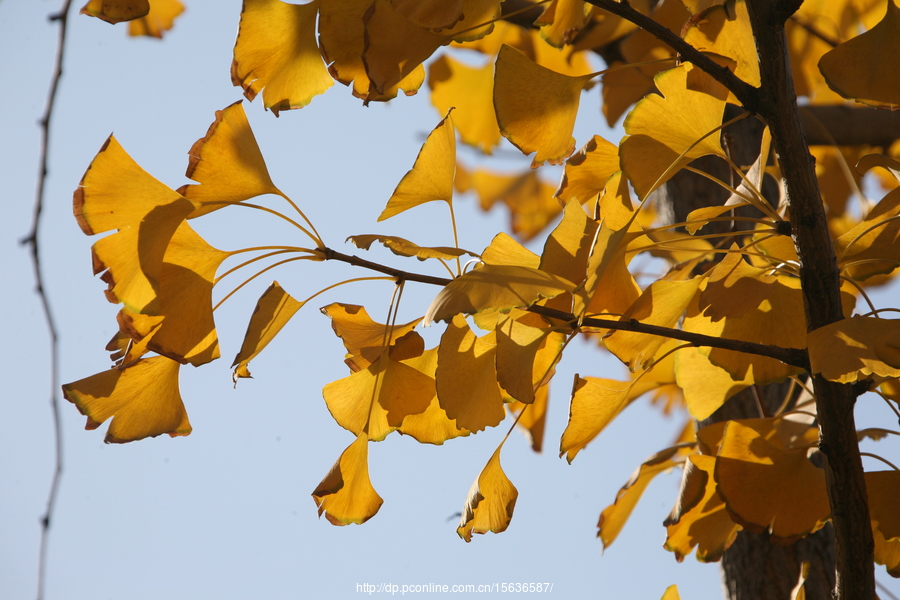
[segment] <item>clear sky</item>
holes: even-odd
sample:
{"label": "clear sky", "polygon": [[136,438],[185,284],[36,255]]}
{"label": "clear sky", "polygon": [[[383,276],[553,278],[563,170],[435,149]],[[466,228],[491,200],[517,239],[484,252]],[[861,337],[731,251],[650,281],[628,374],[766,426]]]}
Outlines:
{"label": "clear sky", "polygon": [[[268,284],[268,275],[246,289],[216,313],[224,358],[200,369],[182,368],[182,392],[194,431],[185,438],[162,437],[124,445],[103,445],[104,428],[89,432],[74,405],[60,401],[65,469],[49,540],[47,599],[266,598],[358,598],[357,584],[435,584],[552,583],[555,598],[658,598],[674,583],[685,600],[721,597],[718,569],[689,557],[680,566],[664,548],[664,520],[676,497],[679,475],[661,476],[650,488],[617,542],[604,553],[595,535],[598,515],[643,460],[670,443],[680,425],[639,400],[570,465],[556,456],[573,374],[624,378],[624,367],[580,341],[566,355],[553,382],[545,452],[536,456],[521,433],[514,433],[503,452],[503,467],[521,494],[508,532],[461,541],[454,530],[468,490],[510,425],[432,447],[396,435],[370,447],[371,482],[385,501],[380,513],[363,526],[335,527],[318,517],[310,494],[353,437],[330,418],[322,399],[321,386],[347,375],[342,346],[317,308],[335,301],[362,304],[381,322],[390,297],[390,283],[355,284],[322,296],[299,313],[279,338],[250,366],[255,378],[232,387],[228,360],[238,351],[255,300]],[[216,112],[242,97],[230,83],[229,70],[241,5],[238,1],[187,0],[188,9],[164,41],[128,38],[124,27],[73,15],[51,138],[50,172],[40,235],[47,289],[60,333],[60,382],[74,381],[109,367],[105,344],[116,330],[116,307],[103,299],[105,284],[91,276],[90,244],[72,217],[71,196],[85,169],[111,131],[141,166],[174,189],[183,183],[187,149],[205,133]],[[27,250],[17,243],[30,229],[39,152],[38,120],[45,106],[58,30],[45,19],[62,3],[45,0],[0,0],[0,49],[5,93],[0,94],[0,168],[4,217],[0,222],[0,307],[0,360],[5,372],[4,421],[0,447],[0,597],[32,598],[36,590],[40,525],[53,469],[48,342]],[[421,143],[440,118],[425,93],[366,108],[339,84],[307,107],[276,118],[257,102],[244,104],[276,185],[298,202],[331,247],[353,253],[342,241],[351,234],[386,233],[433,245],[453,244],[445,206],[427,206],[379,224],[375,220],[398,181],[412,165]],[[257,243],[292,243],[291,231],[239,211],[223,210],[198,225],[209,242],[225,250]],[[299,299],[339,279],[364,274],[330,264],[298,263],[271,275]],[[481,214],[471,197],[456,199],[461,246],[480,252],[507,223],[504,213]],[[610,132],[599,116],[597,89],[587,95],[576,135],[579,146],[596,132],[618,143],[622,130]],[[422,315],[435,291],[423,288],[406,291],[400,321]],[[375,250],[367,258],[441,274],[430,266]],[[525,168],[530,160],[512,157],[506,165]],[[435,345],[438,331],[424,331],[429,346]],[[460,149],[462,160],[472,162],[476,154]]]}

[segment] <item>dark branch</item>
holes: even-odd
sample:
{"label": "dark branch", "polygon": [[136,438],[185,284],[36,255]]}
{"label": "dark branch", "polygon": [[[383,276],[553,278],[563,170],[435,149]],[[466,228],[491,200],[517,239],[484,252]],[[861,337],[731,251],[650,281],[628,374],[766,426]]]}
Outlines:
{"label": "dark branch", "polygon": [[[594,318],[585,318],[580,326],[628,331],[671,338],[687,342],[697,347],[710,347],[769,357],[808,371],[809,367],[808,355],[805,350],[779,347],[688,332],[681,330],[645,324],[635,320],[621,320]],[[320,251],[326,260],[336,260],[396,277],[398,281],[411,281],[441,286],[450,284],[450,279],[408,272],[337,252],[329,248],[325,248]],[[578,318],[572,314],[538,305],[532,305],[526,310],[567,323],[574,329],[578,328]]]}

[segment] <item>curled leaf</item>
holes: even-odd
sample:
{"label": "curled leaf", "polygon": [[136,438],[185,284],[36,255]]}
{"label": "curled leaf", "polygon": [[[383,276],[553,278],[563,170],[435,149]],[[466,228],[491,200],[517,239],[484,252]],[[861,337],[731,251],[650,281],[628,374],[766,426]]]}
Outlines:
{"label": "curled leaf", "polygon": [[458,535],[467,542],[471,541],[473,534],[483,534],[487,532],[501,533],[507,529],[511,520],[518,495],[518,491],[502,470],[500,459],[501,444],[494,453],[470,489],[457,531]]}
{"label": "curled leaf", "polygon": [[445,260],[450,260],[464,255],[477,256],[475,253],[454,247],[421,247],[401,237],[373,234],[351,236],[346,239],[359,248],[368,250],[373,242],[380,242],[396,255],[408,257],[415,257],[423,261],[430,258],[435,258]]}
{"label": "curled leaf", "polygon": [[232,364],[234,380],[251,377],[248,367],[250,361],[256,357],[274,338],[305,303],[297,301],[286,292],[277,282],[273,282],[266,290],[259,299],[249,322],[242,345]]}
{"label": "curled leaf", "polygon": [[335,525],[362,524],[376,514],[383,503],[383,499],[377,493],[371,483],[368,470],[368,441],[364,435],[360,435],[344,452],[312,494],[318,508],[319,517],[324,513],[329,522]]}

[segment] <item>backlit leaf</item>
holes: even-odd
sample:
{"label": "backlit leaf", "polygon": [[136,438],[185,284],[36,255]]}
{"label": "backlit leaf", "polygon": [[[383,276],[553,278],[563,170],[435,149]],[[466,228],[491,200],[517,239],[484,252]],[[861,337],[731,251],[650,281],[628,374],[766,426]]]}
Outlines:
{"label": "backlit leaf", "polygon": [[578,285],[582,284],[587,276],[587,264],[599,224],[588,217],[581,205],[575,200],[571,200],[566,205],[561,221],[547,239],[542,252],[540,269],[564,278]]}
{"label": "backlit leaf", "polygon": [[688,65],[684,65],[659,73],[654,81],[662,96],[650,94],[637,103],[625,120],[624,125],[627,135],[620,144],[621,166],[640,198],[645,198],[648,193],[666,181],[683,167],[696,158],[711,154],[724,157],[725,153],[721,146],[719,131],[713,131],[721,125],[725,104],[724,98],[718,98],[705,93],[689,89],[687,85]]}
{"label": "backlit leaf", "polygon": [[250,361],[256,357],[274,338],[294,315],[305,303],[297,301],[286,292],[277,282],[273,282],[262,295],[258,301],[250,320],[242,345],[232,364],[234,380],[251,377],[248,367]]}
{"label": "backlit leaf", "polygon": [[626,253],[629,244],[640,236],[640,227],[633,221],[631,227],[613,230],[603,220],[598,230],[587,266],[587,277],[582,287],[575,291],[574,314],[581,316],[590,316],[604,313],[623,314],[641,294],[640,289],[628,269]]}
{"label": "backlit leaf", "polygon": [[64,397],[75,404],[83,415],[87,416],[86,429],[94,429],[111,417],[111,422],[104,441],[108,443],[121,443],[133,441],[166,433],[173,437],[191,434],[192,430],[178,388],[179,363],[162,356],[157,356],[140,360],[126,369],[109,369],[81,380],[62,386]]}
{"label": "backlit leaf", "polygon": [[467,542],[471,541],[473,534],[483,534],[489,531],[499,533],[507,529],[512,517],[518,494],[517,490],[502,470],[500,459],[501,444],[494,453],[470,489],[457,531],[458,535]]}
{"label": "backlit leaf", "polygon": [[520,266],[492,265],[485,264],[455,279],[438,293],[425,315],[426,325],[434,321],[449,321],[455,314],[472,314],[488,309],[503,311],[513,308],[521,308],[530,306],[542,298],[552,298],[564,292],[571,292],[574,288],[572,283],[562,278],[538,269]]}
{"label": "backlit leaf", "polygon": [[900,497],[900,471],[891,470],[887,471],[865,472],[866,488],[870,510],[870,517],[874,529],[880,532],[884,539],[894,542],[900,542],[900,517],[896,509],[897,498]]}
{"label": "backlit leaf", "polygon": [[398,13],[410,21],[423,28],[438,30],[445,29],[454,25],[462,18],[463,0],[391,0],[391,4]]}
{"label": "backlit leaf", "polygon": [[896,269],[900,260],[900,187],[885,195],[860,223],[839,237],[835,242],[835,251],[839,264],[847,275],[858,281],[864,280],[874,275],[889,273]]}
{"label": "backlit leaf", "polygon": [[161,39],[166,31],[171,30],[177,17],[184,12],[184,5],[178,0],[151,0],[150,5],[150,10],[145,16],[129,21],[128,35],[134,37],[145,36]]}
{"label": "backlit leaf", "polygon": [[384,345],[390,346],[413,330],[422,319],[416,319],[406,324],[390,327],[376,322],[371,319],[363,306],[334,303],[320,309],[322,313],[332,319],[332,326],[337,336],[341,338],[347,352],[345,362],[355,371],[365,368],[380,357]]}
{"label": "backlit leaf", "polygon": [[[455,420],[449,418],[445,410],[441,407],[435,389],[435,394],[427,408],[421,413],[406,415],[401,425],[398,429],[399,433],[411,436],[419,442],[440,445],[446,440],[462,436],[468,436],[471,432],[463,428],[457,427]],[[438,347],[424,351],[421,356],[410,358],[404,361],[405,364],[430,377],[434,378],[436,372],[438,356]]]}
{"label": "backlit leaf", "polygon": [[98,18],[112,24],[127,21],[145,16],[150,10],[150,5],[149,0],[91,0],[80,10],[80,14],[84,14]]}
{"label": "backlit leaf", "polygon": [[577,152],[566,160],[564,173],[560,185],[555,195],[563,204],[575,198],[580,204],[585,204],[600,194],[607,185],[607,180],[615,173],[620,170],[619,162],[618,147],[596,134]]}
{"label": "backlit leaf", "polygon": [[378,220],[381,221],[412,208],[431,201],[444,200],[449,206],[452,202],[453,184],[456,161],[455,132],[449,112],[429,135],[422,147],[411,170],[404,176],[394,191]]}
{"label": "backlit leaf", "polygon": [[819,61],[818,66],[829,87],[845,98],[879,108],[900,109],[900,82],[895,74],[900,70],[900,9],[893,0],[887,0],[885,17],[869,30],[841,44],[824,55]]}
{"label": "backlit leaf", "polygon": [[716,483],[714,477],[715,457],[695,454],[685,464],[685,469],[679,501],[664,523],[667,530],[667,538],[664,548],[675,553],[676,559],[680,562],[696,548],[697,559],[702,562],[717,562],[734,541],[741,526],[733,522],[725,509],[725,504],[716,491]]}
{"label": "backlit leaf", "polygon": [[532,404],[525,404],[517,401],[506,405],[509,412],[514,416],[518,416],[517,427],[525,431],[530,439],[532,450],[538,453],[542,452],[546,422],[546,418],[549,396],[549,386],[542,386],[536,390]]}
{"label": "backlit leaf", "polygon": [[216,111],[215,118],[206,135],[195,142],[189,152],[189,161],[186,176],[200,185],[184,185],[177,191],[201,206],[188,217],[198,217],[228,205],[265,194],[282,194],[272,182],[262,155],[243,108],[242,102],[238,101],[221,111]]}
{"label": "backlit leaf", "polygon": [[729,371],[711,362],[708,355],[698,348],[685,348],[675,353],[675,373],[678,386],[683,389],[685,402],[691,416],[698,420],[706,419],[722,405],[730,397],[753,384],[753,375],[749,370],[742,379],[735,380]]}
{"label": "backlit leaf", "polygon": [[488,155],[499,144],[501,137],[493,106],[493,89],[494,67],[492,61],[479,68],[469,66],[447,55],[442,55],[430,64],[428,74],[428,84],[431,91],[430,99],[435,108],[443,114],[447,114],[450,109],[455,107],[454,122],[462,142],[475,147]]}
{"label": "backlit leaf", "polygon": [[577,454],[589,444],[630,401],[633,384],[613,380],[590,377],[583,378],[576,375],[574,382],[571,399],[568,424],[562,435],[560,446],[560,456],[565,455],[570,464]]}
{"label": "backlit leaf", "polygon": [[496,358],[497,380],[503,389],[518,401],[529,404],[534,401],[536,388],[547,383],[554,373],[553,367],[560,358],[565,335],[550,330],[538,315],[527,313],[517,318],[510,315],[500,315],[496,328],[497,353]]}
{"label": "backlit leaf", "polygon": [[[824,470],[814,466],[807,457],[808,447],[785,448],[771,433],[770,420],[757,419],[742,421],[728,421],[716,461],[715,472],[718,493],[725,502],[731,518],[753,533],[769,532],[774,540],[784,543],[790,543],[821,528],[830,517],[830,507],[826,491]],[[809,444],[814,445],[816,439],[814,434]]]}
{"label": "backlit leaf", "polygon": [[749,17],[745,1],[739,1],[731,4],[729,9],[722,7],[707,11],[702,19],[683,36],[686,41],[702,52],[712,53],[733,59],[736,64],[735,75],[756,88],[760,86],[759,66]]}
{"label": "backlit leaf", "polygon": [[368,471],[368,441],[364,435],[360,435],[344,452],[312,494],[317,506],[320,518],[324,513],[329,522],[335,525],[362,524],[376,514],[383,503],[383,499],[377,493],[371,483]]}
{"label": "backlit leaf", "polygon": [[861,316],[854,316],[817,329],[809,333],[809,355],[813,373],[821,373],[826,379],[843,383],[850,383],[863,380],[873,375],[889,378],[900,377],[900,320]]}
{"label": "backlit leaf", "polygon": [[503,405],[504,397],[497,381],[495,336],[492,332],[480,338],[474,334],[462,315],[457,315],[452,318],[441,338],[438,354],[438,363],[435,375],[438,399],[448,418],[454,419],[458,427],[475,432],[497,425],[505,416]]}
{"label": "backlit leaf", "polygon": [[517,265],[531,268],[538,269],[540,265],[540,257],[523,246],[507,234],[502,232],[496,235],[492,240],[490,244],[482,253],[482,259],[485,264],[490,265],[503,265],[510,266]]}
{"label": "backlit leaf", "polygon": [[400,256],[413,257],[423,260],[430,258],[436,258],[444,260],[450,260],[466,254],[477,256],[473,253],[462,249],[451,247],[422,247],[400,237],[374,234],[349,236],[346,241],[350,241],[359,248],[368,250],[373,242],[378,241],[395,254]]}
{"label": "backlit leaf", "polygon": [[540,26],[541,35],[547,43],[554,47],[559,48],[571,43],[580,30],[587,24],[587,18],[590,13],[590,7],[582,0],[551,0],[535,23]]}
{"label": "backlit leaf", "polygon": [[[497,57],[494,87],[494,103],[498,124],[503,135],[526,155],[537,151],[532,163],[533,169],[548,160],[551,164],[559,164],[575,150],[575,141],[572,134],[582,90],[591,78],[591,74],[573,77],[561,74],[539,65],[514,48],[504,45]],[[530,94],[522,94],[522,82],[528,82]]]}

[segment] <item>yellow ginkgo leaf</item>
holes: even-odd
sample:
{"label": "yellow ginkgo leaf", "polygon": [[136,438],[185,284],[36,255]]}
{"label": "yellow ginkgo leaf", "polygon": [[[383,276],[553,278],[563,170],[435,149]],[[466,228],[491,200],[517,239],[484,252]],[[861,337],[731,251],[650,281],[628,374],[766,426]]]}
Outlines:
{"label": "yellow ginkgo leaf", "polygon": [[438,354],[438,364],[435,376],[437,393],[440,405],[450,419],[454,419],[458,427],[475,432],[497,425],[505,416],[503,405],[504,396],[497,381],[495,336],[492,332],[480,338],[476,336],[462,316],[457,315],[452,318],[441,338]]}
{"label": "yellow ginkgo leaf", "polygon": [[80,14],[84,14],[90,16],[95,17],[112,24],[139,18],[147,15],[150,10],[150,4],[149,0],[91,0],[80,10]]}
{"label": "yellow ginkgo leaf", "polygon": [[873,530],[874,546],[874,562],[878,564],[884,565],[887,571],[891,576],[896,578],[900,577],[900,540],[886,540],[879,530]]}
{"label": "yellow ginkgo leaf", "polygon": [[712,53],[732,59],[736,64],[735,75],[756,88],[760,86],[759,66],[750,21],[745,1],[731,3],[729,8],[721,6],[705,11],[702,19],[698,22],[694,21],[684,36],[684,40],[702,52]]}
{"label": "yellow ginkgo leaf", "polygon": [[839,265],[846,274],[855,280],[862,281],[874,275],[889,273],[896,269],[900,260],[900,187],[885,195],[869,212],[863,221],[839,237],[835,242],[835,251]]}
{"label": "yellow ginkgo leaf", "polygon": [[300,108],[310,103],[313,97],[323,93],[334,84],[324,64],[316,42],[315,31],[319,0],[314,0],[306,4],[291,4],[277,0],[244,0],[231,70],[232,83],[243,88],[246,98],[252,101],[259,93],[263,92],[263,105],[277,116],[279,111]]}
{"label": "yellow ginkgo leaf", "polygon": [[598,525],[598,536],[606,549],[615,541],[650,482],[659,474],[670,470],[684,461],[684,455],[690,451],[686,448],[672,447],[657,453],[642,463],[622,488],[618,491],[614,503],[606,507],[600,515]]}
{"label": "yellow ginkgo leaf", "polygon": [[561,221],[546,240],[541,257],[540,269],[566,279],[577,285],[583,284],[587,276],[587,265],[599,224],[589,218],[579,202],[573,199],[567,203]]}
{"label": "yellow ginkgo leaf", "polygon": [[607,181],[612,175],[620,170],[619,162],[618,147],[596,134],[592,139],[566,161],[564,173],[558,189],[555,195],[563,204],[574,198],[583,205],[595,198],[607,187]]}
{"label": "yellow ginkgo leaf", "polygon": [[463,314],[472,314],[488,309],[503,311],[512,308],[522,308],[530,306],[542,298],[552,298],[560,294],[573,291],[574,285],[565,279],[538,269],[520,266],[490,265],[483,265],[455,279],[438,293],[425,315],[426,325],[434,321],[448,321],[456,315]]}
{"label": "yellow ginkgo leaf", "polygon": [[234,380],[251,377],[248,367],[250,361],[256,357],[274,338],[305,303],[297,301],[286,292],[277,282],[273,282],[266,290],[259,299],[249,322],[242,345],[232,364]]}
{"label": "yellow ginkgo leaf", "polygon": [[525,404],[517,401],[506,405],[509,412],[518,419],[516,425],[528,435],[533,451],[538,453],[542,452],[544,436],[545,436],[546,417],[549,398],[549,386],[542,386],[535,391],[533,403]]}
{"label": "yellow ginkgo leaf", "polygon": [[[561,74],[539,65],[514,48],[504,45],[501,49],[496,62],[494,89],[494,103],[498,124],[503,135],[526,155],[536,151],[532,164],[533,169],[547,161],[553,164],[559,164],[575,150],[575,141],[572,135],[582,89],[591,81],[592,75],[570,76]],[[522,94],[522,82],[528,82],[530,94]]]}
{"label": "yellow ginkgo leaf", "polygon": [[332,326],[337,336],[341,338],[347,352],[345,361],[353,371],[364,369],[381,355],[384,345],[391,346],[400,338],[405,336],[413,330],[422,319],[417,319],[402,325],[388,326],[373,321],[363,306],[334,303],[320,309],[322,313],[332,319]]}
{"label": "yellow ginkgo leaf", "polygon": [[877,530],[885,540],[900,542],[900,517],[896,509],[897,498],[900,497],[900,470],[865,472],[865,478],[867,495],[873,529]]}
{"label": "yellow ginkgo leaf", "polygon": [[502,470],[500,459],[501,445],[494,453],[470,489],[457,531],[458,535],[467,542],[471,541],[473,534],[483,534],[487,532],[501,533],[507,529],[511,520],[518,495],[518,491]]}
{"label": "yellow ginkgo leaf", "polygon": [[[644,290],[623,318],[635,320],[645,324],[671,328],[675,326],[698,290],[702,280],[699,276],[685,281],[673,281],[661,280],[654,282]],[[666,339],[660,336],[624,331],[616,331],[604,340],[605,347],[633,371],[637,369],[645,369],[653,360]]]}
{"label": "yellow ginkgo leaf", "polygon": [[540,265],[540,257],[520,244],[506,233],[501,232],[494,237],[489,245],[482,253],[482,261],[489,265],[502,265],[511,266],[515,265],[538,269]]}
{"label": "yellow ginkgo leaf", "polygon": [[441,46],[449,42],[450,38],[422,27],[402,16],[391,4],[391,0],[375,0],[364,15],[365,33],[362,58],[372,91],[376,95],[383,95],[401,82],[417,68]]}
{"label": "yellow ginkgo leaf", "polygon": [[175,19],[184,12],[184,5],[178,0],[151,0],[149,12],[145,16],[129,21],[128,35],[133,37],[146,36],[161,39],[166,31],[171,30]]}
{"label": "yellow ginkgo leaf", "polygon": [[[651,94],[636,104],[625,120],[624,125],[627,135],[620,144],[621,165],[637,194],[642,199],[695,158],[711,154],[725,157],[717,128],[721,126],[726,100],[687,87],[688,65],[682,65],[658,74],[654,80],[662,96]],[[660,123],[666,123],[666,127],[660,127]]]}
{"label": "yellow ginkgo leaf", "polygon": [[318,30],[319,36],[319,48],[333,78],[346,85],[352,84],[353,95],[366,101],[386,101],[395,97],[401,88],[408,95],[415,94],[424,81],[425,73],[423,65],[419,65],[401,81],[380,95],[372,93],[370,82],[363,59],[365,40],[364,16],[372,4],[372,0],[343,0],[339,2],[324,2],[319,8]]}
{"label": "yellow ginkgo leaf", "polygon": [[555,187],[539,177],[537,171],[531,170],[511,175],[503,175],[480,169],[469,174],[469,188],[478,195],[481,208],[487,212],[496,202],[501,201],[507,206],[511,215],[511,229],[522,241],[528,241],[540,232],[557,217],[561,210],[560,204],[553,196]]}
{"label": "yellow ginkgo leaf", "polygon": [[858,174],[863,175],[869,170],[877,166],[882,168],[889,172],[898,183],[900,183],[900,161],[884,154],[867,154],[861,157],[857,163],[855,168]]}
{"label": "yellow ginkgo leaf", "polygon": [[[136,342],[152,334],[152,338],[147,342],[147,348],[183,363],[187,362],[197,366],[217,359],[220,355],[212,308],[212,292],[216,271],[229,254],[210,246],[186,222],[182,222],[170,240],[160,271],[158,301],[159,309],[155,316],[136,313],[127,309],[123,310],[121,323]],[[162,325],[158,325],[157,317],[163,317]]]}
{"label": "yellow ginkgo leaf", "polygon": [[534,23],[540,26],[541,37],[549,44],[554,47],[559,48],[571,43],[579,32],[586,24],[592,8],[582,0],[552,0],[544,9],[543,13]]}
{"label": "yellow ginkgo leaf", "polygon": [[729,371],[711,362],[709,356],[698,348],[689,347],[679,350],[675,355],[675,373],[678,386],[683,390],[685,403],[691,416],[698,420],[706,419],[721,406],[730,397],[753,384],[753,373],[748,371],[742,379],[735,380]]}
{"label": "yellow ginkgo leaf", "polygon": [[329,522],[335,525],[362,524],[376,514],[383,503],[383,499],[377,493],[371,483],[368,470],[368,441],[364,435],[360,435],[344,452],[312,494],[317,506],[320,518],[324,513]]}
{"label": "yellow ginkgo leaf", "polygon": [[431,90],[430,101],[440,113],[447,114],[451,108],[455,107],[454,122],[462,142],[475,147],[484,153],[491,154],[493,148],[499,144],[501,137],[493,106],[493,83],[494,65],[490,62],[479,68],[469,66],[446,55],[442,55],[428,65],[428,85]]}
{"label": "yellow ginkgo leaf", "polygon": [[553,332],[539,316],[531,313],[525,313],[517,318],[510,314],[500,314],[495,330],[497,347],[496,354],[497,381],[505,391],[518,401],[529,404],[534,401],[536,388],[548,383],[554,372],[553,367],[560,358],[565,336],[558,332]]}
{"label": "yellow ginkgo leaf", "polygon": [[83,415],[87,416],[86,429],[94,429],[111,417],[113,417],[105,437],[106,443],[123,443],[160,435],[166,433],[173,437],[191,434],[191,428],[178,388],[179,363],[162,356],[158,356],[140,360],[125,369],[108,369],[90,377],[62,386],[64,397],[75,404]]}
{"label": "yellow ginkgo leaf", "polygon": [[454,176],[456,164],[455,131],[449,111],[427,138],[420,151],[412,168],[400,181],[378,219],[382,221],[406,210],[431,201],[442,200],[450,205],[452,201]]}
{"label": "yellow ginkgo leaf", "polygon": [[464,17],[462,13],[464,0],[391,0],[391,4],[398,13],[410,21],[423,28],[437,30],[446,29],[453,26]]}
{"label": "yellow ginkgo leaf", "polygon": [[373,242],[379,242],[398,256],[415,257],[423,261],[430,258],[437,258],[443,260],[451,260],[466,254],[473,256],[478,256],[470,251],[452,247],[421,247],[401,237],[375,234],[352,235],[346,239],[359,248],[368,250]]}
{"label": "yellow ginkgo leaf", "polygon": [[685,464],[685,469],[679,501],[664,523],[667,530],[667,539],[663,547],[675,554],[676,559],[680,562],[696,548],[696,558],[702,562],[715,562],[721,559],[722,554],[731,546],[742,527],[733,522],[725,508],[725,504],[716,491],[716,483],[714,477],[715,457],[696,454],[691,456]]}
{"label": "yellow ginkgo leaf", "polygon": [[188,218],[198,217],[228,205],[265,194],[282,194],[272,182],[262,155],[243,108],[243,102],[239,101],[215,113],[215,118],[206,135],[195,142],[189,152],[189,164],[185,175],[200,185],[184,185],[177,191],[200,206]]}
{"label": "yellow ginkgo leaf", "polygon": [[[718,493],[722,498],[732,519],[752,533],[769,532],[773,539],[782,543],[790,543],[821,528],[830,517],[830,507],[826,490],[824,470],[813,465],[808,458],[808,447],[785,448],[771,432],[771,418],[742,421],[729,421],[725,428],[722,442],[716,459],[715,472]],[[815,445],[814,437],[810,444]]]}
{"label": "yellow ginkgo leaf", "polygon": [[873,375],[884,378],[900,378],[900,320],[861,316],[854,316],[817,329],[809,334],[809,354],[812,372],[819,373],[828,380],[844,383],[850,383],[866,379]]}
{"label": "yellow ginkgo leaf", "polygon": [[574,314],[581,316],[590,316],[608,313],[619,315],[624,314],[642,292],[628,269],[626,252],[628,245],[640,237],[640,227],[633,221],[631,227],[614,230],[603,220],[598,230],[587,266],[587,277],[583,285],[576,291],[574,305]]}
{"label": "yellow ginkgo leaf", "polygon": [[661,600],[680,600],[680,596],[678,590],[677,585],[673,584],[667,588],[662,597]]}
{"label": "yellow ginkgo leaf", "polygon": [[631,392],[634,384],[614,380],[591,377],[583,378],[575,375],[571,399],[568,424],[562,435],[560,446],[560,456],[566,454],[567,461],[571,463],[575,456],[591,442],[633,398]]}
{"label": "yellow ginkgo leaf", "polygon": [[896,76],[900,68],[900,9],[893,0],[887,0],[885,17],[869,30],[841,44],[822,56],[818,64],[820,70],[830,88],[845,98],[879,108],[900,109],[900,82]]}
{"label": "yellow ginkgo leaf", "polygon": [[628,67],[622,62],[617,61],[610,65],[611,69],[606,72],[601,78],[602,88],[601,92],[603,101],[602,111],[609,127],[613,127],[626,112],[639,100],[654,89],[653,77],[644,73],[641,69]]}
{"label": "yellow ginkgo leaf", "polygon": [[[448,418],[446,411],[441,407],[436,392],[434,396],[426,409],[420,413],[406,415],[397,431],[402,434],[411,436],[419,442],[440,445],[447,440],[462,436],[468,436],[471,432],[466,429],[457,427],[455,420]],[[438,347],[423,352],[421,356],[406,359],[403,363],[428,376],[434,378],[437,366],[438,354]]]}

